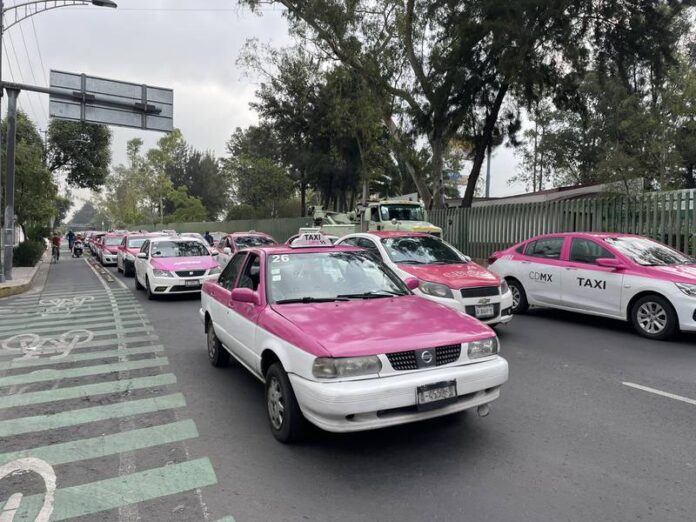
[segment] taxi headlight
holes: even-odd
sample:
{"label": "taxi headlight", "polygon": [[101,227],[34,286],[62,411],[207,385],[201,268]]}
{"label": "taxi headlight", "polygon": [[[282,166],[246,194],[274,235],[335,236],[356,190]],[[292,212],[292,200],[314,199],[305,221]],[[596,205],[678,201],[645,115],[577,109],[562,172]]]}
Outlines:
{"label": "taxi headlight", "polygon": [[503,279],[501,282],[500,287],[500,294],[503,295],[509,291],[509,287],[507,281]]}
{"label": "taxi headlight", "polygon": [[369,356],[365,357],[327,358],[321,357],[314,360],[312,371],[313,375],[318,378],[328,379],[357,376],[362,375],[375,374],[382,370],[382,364],[377,356]]}
{"label": "taxi headlight", "polygon": [[221,267],[217,266],[210,269],[208,273],[209,275],[213,275],[221,273],[222,271]]}
{"label": "taxi headlight", "polygon": [[419,288],[424,294],[430,295],[435,297],[446,298],[453,298],[453,295],[451,289],[445,285],[441,284],[424,281],[420,281]]}
{"label": "taxi headlight", "polygon": [[499,345],[497,337],[493,337],[479,341],[476,341],[468,343],[468,358],[473,359],[491,356],[497,354],[499,349]]}
{"label": "taxi headlight", "polygon": [[675,283],[676,286],[685,294],[691,297],[696,297],[696,284],[679,283]]}
{"label": "taxi headlight", "polygon": [[153,269],[153,276],[156,277],[173,277],[171,273],[169,271],[158,269]]}

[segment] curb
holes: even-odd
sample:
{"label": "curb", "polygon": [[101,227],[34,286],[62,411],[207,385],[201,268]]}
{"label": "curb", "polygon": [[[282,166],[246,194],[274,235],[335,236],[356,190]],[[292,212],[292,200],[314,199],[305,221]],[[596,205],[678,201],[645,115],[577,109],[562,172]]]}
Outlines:
{"label": "curb", "polygon": [[25,282],[20,284],[9,286],[4,287],[0,287],[0,298],[2,298],[20,294],[26,292],[31,289],[35,278],[44,262],[44,258],[46,254],[45,252],[41,260],[34,266],[30,275],[29,279]]}

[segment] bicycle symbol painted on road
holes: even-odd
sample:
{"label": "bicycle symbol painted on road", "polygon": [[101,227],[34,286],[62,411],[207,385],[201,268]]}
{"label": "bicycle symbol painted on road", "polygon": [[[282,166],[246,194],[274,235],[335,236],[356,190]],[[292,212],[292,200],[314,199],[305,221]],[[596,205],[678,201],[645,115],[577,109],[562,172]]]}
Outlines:
{"label": "bicycle symbol painted on road", "polygon": [[95,297],[91,295],[87,295],[83,296],[78,296],[67,298],[61,298],[43,299],[39,301],[39,305],[48,307],[44,310],[44,314],[58,314],[69,315],[86,303],[94,301]]}
{"label": "bicycle symbol painted on road", "polygon": [[[15,460],[0,467],[0,480],[11,475],[32,472],[37,473],[42,479],[45,485],[46,490],[43,502],[34,522],[48,522],[54,510],[54,499],[56,488],[56,475],[54,469],[50,464],[43,460],[36,458],[29,457]],[[9,497],[0,513],[0,522],[13,522],[15,516],[19,508],[23,498],[23,493],[14,493]]]}
{"label": "bicycle symbol painted on road", "polygon": [[66,357],[78,346],[87,343],[93,339],[94,333],[88,330],[80,329],[66,332],[57,338],[43,337],[37,334],[29,333],[15,335],[3,341],[1,345],[2,350],[12,353],[20,353],[24,355],[16,360],[36,359],[44,355],[51,355],[50,360],[60,359]]}

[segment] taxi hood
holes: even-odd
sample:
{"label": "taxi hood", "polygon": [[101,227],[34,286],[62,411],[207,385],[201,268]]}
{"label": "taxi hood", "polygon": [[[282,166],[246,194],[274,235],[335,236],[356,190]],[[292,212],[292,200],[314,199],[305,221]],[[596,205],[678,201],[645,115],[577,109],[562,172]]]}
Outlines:
{"label": "taxi hood", "polygon": [[[373,355],[454,344],[492,337],[494,333],[489,327],[471,317],[445,306],[414,296],[322,303],[273,305],[273,310],[289,321],[305,335],[320,345],[333,357],[339,357]],[[305,344],[307,339],[298,339],[295,344]]]}
{"label": "taxi hood", "polygon": [[172,271],[198,269],[200,270],[213,268],[219,265],[217,262],[212,256],[195,256],[193,257],[172,257],[152,258],[150,262],[153,268],[158,269]]}
{"label": "taxi hood", "polygon": [[472,262],[459,264],[438,264],[424,265],[396,264],[400,269],[421,280],[431,282],[442,284],[455,289],[485,286],[496,286],[500,284],[500,278],[481,266]]}
{"label": "taxi hood", "polygon": [[690,265],[653,266],[644,266],[640,268],[649,274],[649,276],[672,281],[696,284],[696,267],[695,263]]}

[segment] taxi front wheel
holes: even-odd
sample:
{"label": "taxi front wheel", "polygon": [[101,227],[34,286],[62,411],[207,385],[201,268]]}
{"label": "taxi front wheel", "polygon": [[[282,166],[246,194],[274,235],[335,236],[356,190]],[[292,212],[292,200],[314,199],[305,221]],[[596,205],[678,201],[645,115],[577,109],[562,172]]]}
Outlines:
{"label": "taxi front wheel", "polygon": [[632,322],[637,332],[644,337],[657,340],[663,340],[671,337],[677,332],[678,322],[676,314],[672,306],[668,300],[658,295],[648,295],[639,299],[633,306],[631,313]]}
{"label": "taxi front wheel", "polygon": [[281,364],[277,361],[269,369],[266,375],[265,394],[269,422],[273,436],[279,441],[285,443],[292,443],[302,439],[305,427],[305,420],[300,409],[288,377]]}
{"label": "taxi front wheel", "polygon": [[212,366],[217,367],[224,367],[228,365],[230,357],[229,353],[225,349],[217,337],[213,324],[209,321],[207,335],[207,347],[209,360]]}
{"label": "taxi front wheel", "polygon": [[527,311],[529,307],[525,291],[522,285],[519,281],[512,279],[507,281],[513,298],[512,309],[512,314],[521,314]]}

